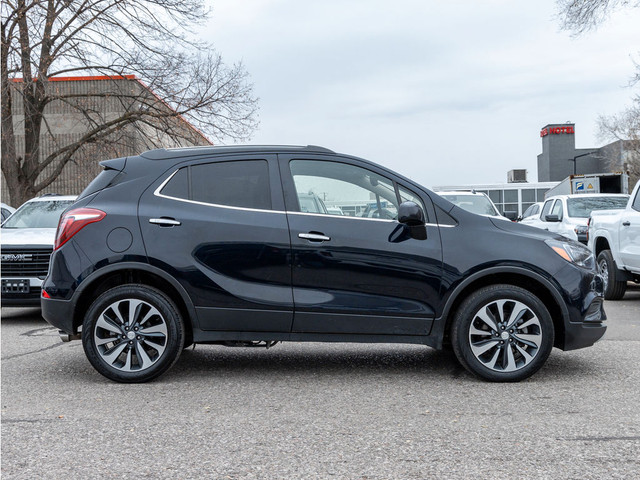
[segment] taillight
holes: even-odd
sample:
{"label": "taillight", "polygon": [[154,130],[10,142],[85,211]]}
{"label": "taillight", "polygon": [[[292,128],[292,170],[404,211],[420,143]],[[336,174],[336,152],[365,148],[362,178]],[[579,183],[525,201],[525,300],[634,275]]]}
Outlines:
{"label": "taillight", "polygon": [[57,230],[54,250],[56,250],[63,245],[77,233],[88,224],[100,221],[106,216],[106,213],[100,210],[91,208],[77,208],[65,213],[60,220]]}

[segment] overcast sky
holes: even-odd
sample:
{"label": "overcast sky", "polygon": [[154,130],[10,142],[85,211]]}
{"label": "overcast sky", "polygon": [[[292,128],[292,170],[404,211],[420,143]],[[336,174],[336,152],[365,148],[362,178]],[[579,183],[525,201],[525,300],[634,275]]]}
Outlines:
{"label": "overcast sky", "polygon": [[602,146],[597,136],[596,117],[617,113],[630,103],[633,90],[626,86],[634,70],[632,58],[640,49],[640,9],[628,9],[615,15],[599,29],[575,39],[560,29],[554,0],[530,2],[494,1],[386,1],[214,0],[213,14],[204,33],[228,63],[243,61],[260,99],[260,126],[250,142],[256,144],[315,144],[378,162],[427,186],[505,182],[508,169],[527,168],[530,181],[537,181],[537,156],[541,151],[540,128],[549,123],[575,122],[577,149]]}

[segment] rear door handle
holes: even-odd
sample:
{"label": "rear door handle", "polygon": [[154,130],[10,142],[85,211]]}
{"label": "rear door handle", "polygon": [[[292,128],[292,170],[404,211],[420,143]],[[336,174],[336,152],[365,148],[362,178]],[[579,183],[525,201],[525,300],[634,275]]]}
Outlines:
{"label": "rear door handle", "polygon": [[298,236],[299,238],[304,239],[311,241],[321,242],[324,241],[329,241],[332,239],[331,238],[327,236],[322,234],[312,233],[299,233]]}
{"label": "rear door handle", "polygon": [[158,225],[164,227],[168,227],[177,226],[181,225],[181,222],[176,220],[172,218],[167,218],[163,217],[161,218],[151,218],[149,219],[149,223]]}
{"label": "rear door handle", "polygon": [[631,225],[630,221],[626,221],[621,224],[624,226],[629,226]]}

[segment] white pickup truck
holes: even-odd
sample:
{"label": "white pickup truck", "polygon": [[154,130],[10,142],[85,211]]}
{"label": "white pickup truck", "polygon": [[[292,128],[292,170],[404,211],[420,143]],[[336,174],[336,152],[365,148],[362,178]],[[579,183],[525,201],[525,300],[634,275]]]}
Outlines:
{"label": "white pickup truck", "polygon": [[588,245],[596,257],[598,270],[604,276],[605,292],[605,299],[614,300],[622,298],[626,291],[628,281],[634,281],[640,284],[640,180],[636,185],[625,209],[621,210],[605,210],[592,212],[588,226]]}

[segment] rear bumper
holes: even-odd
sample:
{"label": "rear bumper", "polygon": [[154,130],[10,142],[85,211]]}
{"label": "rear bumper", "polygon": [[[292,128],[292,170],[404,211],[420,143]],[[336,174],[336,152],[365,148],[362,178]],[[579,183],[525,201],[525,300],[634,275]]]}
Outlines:
{"label": "rear bumper", "polygon": [[72,302],[68,300],[48,299],[42,298],[40,303],[43,317],[47,322],[58,329],[70,334],[76,334],[77,332],[73,325],[73,312],[74,310]]}

